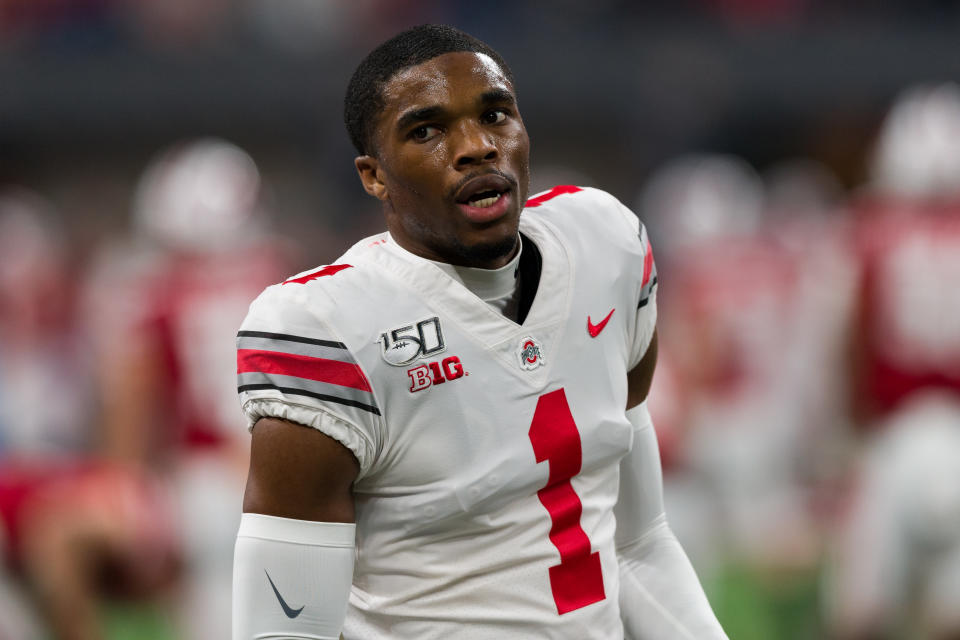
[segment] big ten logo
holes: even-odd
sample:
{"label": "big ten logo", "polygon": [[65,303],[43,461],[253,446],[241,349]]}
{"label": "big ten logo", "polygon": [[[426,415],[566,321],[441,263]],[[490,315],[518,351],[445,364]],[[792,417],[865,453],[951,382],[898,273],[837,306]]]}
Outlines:
{"label": "big ten logo", "polygon": [[445,350],[443,335],[438,317],[432,317],[413,324],[397,328],[381,333],[378,341],[381,345],[383,359],[389,364],[395,366],[404,366],[411,363],[419,358],[425,358]]}
{"label": "big ten logo", "polygon": [[410,392],[416,392],[449,381],[455,380],[467,375],[460,360],[457,356],[450,356],[438,362],[431,362],[409,369],[407,373],[411,381]]}

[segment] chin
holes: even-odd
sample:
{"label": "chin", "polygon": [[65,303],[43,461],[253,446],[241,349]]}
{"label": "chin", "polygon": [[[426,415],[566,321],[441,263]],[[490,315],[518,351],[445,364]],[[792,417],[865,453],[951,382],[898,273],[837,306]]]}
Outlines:
{"label": "chin", "polygon": [[465,266],[473,266],[482,267],[511,257],[518,245],[518,235],[514,233],[498,239],[484,241],[468,245],[460,244],[455,248],[456,255],[464,261]]}

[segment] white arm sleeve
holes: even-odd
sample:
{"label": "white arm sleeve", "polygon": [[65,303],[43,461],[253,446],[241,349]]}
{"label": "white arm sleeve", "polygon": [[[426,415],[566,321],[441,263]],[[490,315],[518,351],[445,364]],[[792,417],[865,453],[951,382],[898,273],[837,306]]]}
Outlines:
{"label": "white arm sleeve", "polygon": [[355,524],[315,522],[243,513],[235,549],[233,583],[232,640],[338,640],[345,617],[353,573]]}
{"label": "white arm sleeve", "polygon": [[662,474],[656,437],[646,404],[642,403],[626,413],[635,429],[633,448],[621,463],[619,499],[615,511],[617,522],[616,542],[620,574],[620,589],[619,600],[626,638],[630,640],[721,640],[727,638],[714,615],[692,566],[667,523],[663,505]]}

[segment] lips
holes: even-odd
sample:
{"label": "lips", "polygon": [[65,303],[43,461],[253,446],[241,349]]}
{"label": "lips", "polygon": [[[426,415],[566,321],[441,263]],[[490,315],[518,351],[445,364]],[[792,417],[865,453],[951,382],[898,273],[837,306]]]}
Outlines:
{"label": "lips", "polygon": [[499,174],[490,173],[470,179],[457,190],[455,197],[456,203],[477,207],[489,206],[495,202],[497,197],[512,190],[512,184],[510,180]]}
{"label": "lips", "polygon": [[498,173],[489,173],[470,179],[455,192],[455,199],[460,210],[467,219],[474,224],[483,225],[495,222],[500,219],[509,211],[512,201],[513,181]]}
{"label": "lips", "polygon": [[498,193],[494,196],[488,197],[482,197],[486,192],[478,192],[479,199],[474,199],[464,203],[457,203],[457,206],[466,219],[477,225],[485,225],[499,221],[509,212],[512,200],[511,192]]}

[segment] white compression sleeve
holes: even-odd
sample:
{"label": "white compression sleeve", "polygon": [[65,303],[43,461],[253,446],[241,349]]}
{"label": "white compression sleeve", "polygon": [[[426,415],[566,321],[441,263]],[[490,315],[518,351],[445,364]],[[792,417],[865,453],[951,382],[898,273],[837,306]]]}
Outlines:
{"label": "white compression sleeve", "polygon": [[312,522],[248,513],[243,513],[234,554],[232,640],[338,640],[346,614],[353,572],[355,525],[351,523]]}
{"label": "white compression sleeve", "polygon": [[692,566],[667,523],[663,505],[662,474],[656,437],[646,404],[642,404],[626,413],[635,429],[633,448],[620,464],[620,492],[615,512],[617,520],[616,544],[620,573],[620,593],[619,600],[627,640],[719,640],[727,638],[714,615]]}

